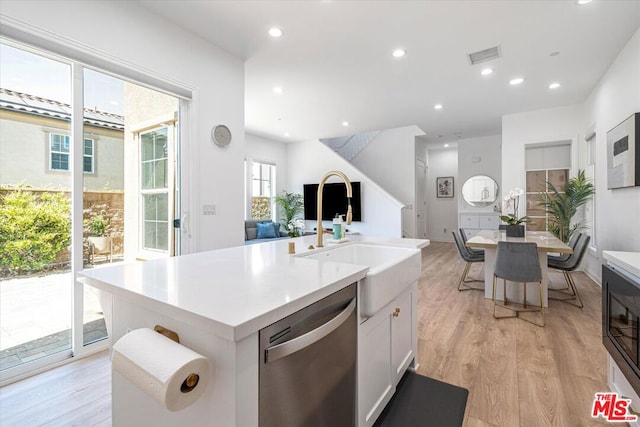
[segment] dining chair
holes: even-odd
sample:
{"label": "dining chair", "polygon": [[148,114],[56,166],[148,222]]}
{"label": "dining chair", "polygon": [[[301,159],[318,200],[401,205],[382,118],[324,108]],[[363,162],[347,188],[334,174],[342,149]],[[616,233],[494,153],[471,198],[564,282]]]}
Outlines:
{"label": "dining chair", "polygon": [[[584,306],[579,293],[572,276],[570,273],[576,270],[580,264],[588,246],[590,240],[590,236],[586,234],[582,234],[577,241],[572,253],[565,261],[548,260],[548,267],[562,272],[571,294],[562,293],[562,289],[557,289],[549,288],[549,291],[557,292],[564,295],[560,296],[557,295],[553,296],[549,295],[549,299],[563,301],[581,308]],[[572,302],[577,299],[576,303]]]}
{"label": "dining chair", "polygon": [[[548,262],[549,261],[564,261],[568,260],[571,255],[572,254],[565,253],[567,254],[553,255],[547,255]],[[575,250],[576,245],[582,233],[578,232],[574,232],[576,233],[573,233],[567,245],[573,249],[571,250]]]}
{"label": "dining chair", "polygon": [[470,269],[473,263],[484,262],[484,253],[478,254],[472,254],[469,250],[462,242],[462,238],[454,231],[452,233],[459,255],[466,263],[462,274],[458,283],[458,291],[475,290],[480,290],[484,291],[484,286],[481,288],[468,286],[467,283],[478,282],[484,282],[484,280],[476,279],[468,279],[467,277]]}
{"label": "dining chair", "polygon": [[[516,317],[538,326],[545,327],[545,320],[543,297],[542,273],[539,261],[538,251],[536,243],[528,243],[499,241],[497,247],[496,260],[493,279],[493,315],[496,319]],[[507,281],[522,283],[524,288],[523,309],[513,307],[508,305],[506,286]],[[529,308],[527,302],[527,283],[538,282],[539,286],[540,304],[539,308]],[[532,311],[540,311],[542,319],[542,323],[540,324],[519,316],[519,312],[530,312]],[[503,278],[503,304],[498,304],[496,298],[497,278]],[[496,305],[510,310],[514,312],[515,316],[496,316]]]}
{"label": "dining chair", "polygon": [[464,230],[464,228],[459,228],[459,234],[462,240],[463,246],[465,246],[467,249],[471,254],[480,255],[484,255],[484,250],[482,249],[470,248],[466,246],[467,240],[466,234]]}

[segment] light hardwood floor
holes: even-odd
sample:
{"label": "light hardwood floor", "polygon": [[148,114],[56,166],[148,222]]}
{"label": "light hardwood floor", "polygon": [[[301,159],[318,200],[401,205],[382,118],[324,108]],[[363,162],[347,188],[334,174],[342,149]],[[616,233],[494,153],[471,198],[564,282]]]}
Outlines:
{"label": "light hardwood floor", "polygon": [[[419,373],[466,388],[470,391],[464,423],[468,427],[491,426],[520,427],[608,425],[589,418],[594,392],[607,390],[606,377],[606,352],[601,342],[600,288],[583,273],[575,273],[576,283],[586,304],[583,310],[561,302],[551,301],[547,316],[547,327],[539,328],[518,319],[497,320],[492,317],[491,304],[479,291],[458,292],[456,286],[464,264],[458,257],[453,244],[434,242],[423,250],[423,265],[418,297]],[[0,426],[111,426],[110,372],[108,354],[104,353],[58,368],[0,389]],[[481,266],[476,264],[471,271],[471,277],[482,277]],[[563,285],[562,275],[553,273],[552,280],[555,285]]]}
{"label": "light hardwood floor", "polygon": [[[550,301],[546,327],[541,328],[519,319],[494,319],[492,315],[492,302],[484,298],[481,291],[458,291],[456,287],[464,265],[452,244],[434,242],[423,251],[423,263],[418,300],[419,373],[469,389],[469,395],[465,417],[465,426],[519,426],[523,427],[608,425],[603,421],[591,419],[590,412],[595,392],[608,390],[606,376],[606,354],[601,337],[601,288],[582,272],[574,273],[575,282],[586,305],[582,310],[563,302]],[[553,287],[565,286],[562,274],[553,272],[550,276]],[[471,277],[483,278],[482,265],[477,263],[471,270]]]}

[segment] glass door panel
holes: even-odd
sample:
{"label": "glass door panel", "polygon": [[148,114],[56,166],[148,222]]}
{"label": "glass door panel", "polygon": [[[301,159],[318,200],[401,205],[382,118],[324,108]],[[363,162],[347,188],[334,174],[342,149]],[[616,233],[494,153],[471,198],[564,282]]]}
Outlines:
{"label": "glass door panel", "polygon": [[0,173],[0,371],[36,364],[51,363],[51,359],[60,359],[71,356],[72,301],[71,245],[71,146],[70,142],[71,96],[71,66],[7,44],[0,44]]}
{"label": "glass door panel", "polygon": [[[86,68],[83,73],[84,80],[83,155],[83,268],[97,268],[123,260],[124,232],[124,82],[120,79]],[[82,341],[84,346],[108,337],[104,313],[109,310],[109,297],[88,286],[83,286]]]}

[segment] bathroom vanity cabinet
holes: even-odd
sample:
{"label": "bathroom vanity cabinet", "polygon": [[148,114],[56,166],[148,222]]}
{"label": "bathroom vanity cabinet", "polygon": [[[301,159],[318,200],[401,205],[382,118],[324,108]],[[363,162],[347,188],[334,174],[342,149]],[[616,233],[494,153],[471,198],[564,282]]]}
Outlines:
{"label": "bathroom vanity cabinet", "polygon": [[358,426],[369,427],[373,425],[393,395],[397,385],[407,368],[411,365],[415,368],[415,357],[417,353],[417,323],[416,319],[417,281],[373,316],[362,321],[359,326],[358,413]]}

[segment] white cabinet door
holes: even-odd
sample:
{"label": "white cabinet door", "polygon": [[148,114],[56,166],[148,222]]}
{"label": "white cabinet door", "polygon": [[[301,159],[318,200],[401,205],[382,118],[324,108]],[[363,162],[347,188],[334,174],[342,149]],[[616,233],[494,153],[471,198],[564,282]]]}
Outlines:
{"label": "white cabinet door", "polygon": [[413,293],[410,287],[409,290],[397,298],[392,305],[393,309],[392,315],[391,342],[392,375],[394,379],[395,386],[401,378],[414,357],[413,342],[413,325],[415,317],[413,311],[412,297]]}
{"label": "white cabinet door", "polygon": [[484,216],[480,216],[479,223],[479,229],[497,230],[500,222],[499,217],[496,215],[482,215]]}
{"label": "white cabinet door", "polygon": [[358,371],[358,427],[368,427],[372,426],[392,396],[395,389],[391,372],[391,315],[387,306],[375,315],[359,325],[359,341],[358,358],[359,362]]}
{"label": "white cabinet door", "polygon": [[417,328],[416,307],[417,283],[415,283],[372,317],[359,325],[358,374],[358,427],[369,427],[373,425],[395,392],[397,384],[407,369],[415,359],[417,348]]}
{"label": "white cabinet door", "polygon": [[478,229],[479,227],[479,219],[477,215],[461,215],[460,219],[461,227],[467,229],[465,228]]}

